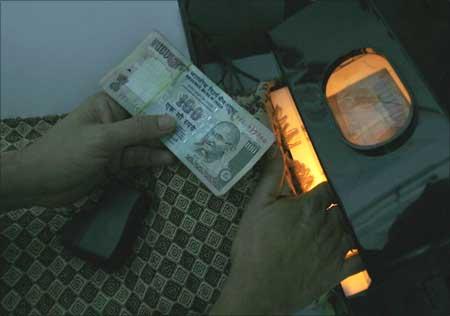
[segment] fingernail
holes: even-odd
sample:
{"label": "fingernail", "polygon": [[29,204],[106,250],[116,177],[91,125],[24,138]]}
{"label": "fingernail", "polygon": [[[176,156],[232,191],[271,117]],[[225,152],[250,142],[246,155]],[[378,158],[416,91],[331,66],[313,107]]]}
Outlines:
{"label": "fingernail", "polygon": [[162,131],[166,131],[171,130],[175,127],[176,123],[175,119],[172,117],[168,115],[163,115],[158,118],[158,128]]}

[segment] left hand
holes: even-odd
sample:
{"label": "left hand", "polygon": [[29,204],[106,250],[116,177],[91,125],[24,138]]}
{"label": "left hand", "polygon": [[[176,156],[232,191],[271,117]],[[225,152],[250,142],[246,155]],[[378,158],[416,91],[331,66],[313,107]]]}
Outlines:
{"label": "left hand", "polygon": [[26,186],[30,192],[22,192],[34,195],[34,205],[55,206],[62,205],[73,202],[87,194],[97,185],[107,178],[108,173],[117,173],[124,168],[144,168],[169,164],[175,161],[174,156],[167,150],[163,148],[159,138],[173,132],[176,124],[174,119],[168,116],[138,116],[132,117],[109,96],[102,92],[90,97],[33,144],[18,152],[19,165],[33,174]]}

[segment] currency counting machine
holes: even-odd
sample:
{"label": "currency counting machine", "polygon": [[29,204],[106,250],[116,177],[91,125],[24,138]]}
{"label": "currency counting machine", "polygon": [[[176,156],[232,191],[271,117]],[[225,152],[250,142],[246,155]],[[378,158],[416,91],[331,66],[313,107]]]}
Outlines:
{"label": "currency counting machine", "polygon": [[[341,282],[342,291],[351,315],[450,315],[450,205],[448,197],[450,193],[449,175],[450,161],[450,122],[449,117],[450,91],[450,25],[445,25],[439,29],[441,42],[428,44],[437,48],[426,50],[426,42],[408,40],[405,30],[398,29],[400,24],[414,30],[419,22],[411,13],[399,10],[394,14],[382,9],[400,5],[391,2],[346,0],[342,1],[298,1],[296,10],[266,30],[270,49],[282,74],[278,85],[271,93],[272,108],[268,110],[281,148],[295,163],[290,167],[292,178],[292,190],[298,194],[311,190],[320,182],[328,181],[338,197],[354,239],[354,248],[347,256],[359,255],[365,265],[360,272]],[[199,1],[179,1],[192,56],[201,69],[202,65],[198,36],[199,25],[193,21],[189,5]],[[450,22],[450,3],[443,1],[425,1],[423,15],[438,11]],[[421,25],[421,30],[429,28],[431,37],[436,37],[431,26]],[[430,62],[423,61],[439,58],[438,66]],[[421,49],[429,54],[426,58],[417,53]],[[413,1],[411,7],[421,1]]]}

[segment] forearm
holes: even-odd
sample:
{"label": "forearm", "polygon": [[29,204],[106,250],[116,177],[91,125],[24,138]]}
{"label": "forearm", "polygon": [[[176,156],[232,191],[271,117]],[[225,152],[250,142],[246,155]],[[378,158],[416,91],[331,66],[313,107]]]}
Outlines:
{"label": "forearm", "polygon": [[[210,316],[233,315],[246,315],[257,314],[255,310],[257,306],[251,306],[253,300],[249,297],[245,298],[246,295],[243,288],[240,289],[235,286],[233,280],[228,279],[222,292],[218,299],[212,308],[210,312]],[[260,315],[265,314],[258,307]]]}
{"label": "forearm", "polygon": [[33,173],[33,169],[35,169],[32,162],[21,154],[21,151],[8,151],[0,154],[0,214],[14,209],[32,206],[36,201],[39,194],[39,188],[36,177]]}

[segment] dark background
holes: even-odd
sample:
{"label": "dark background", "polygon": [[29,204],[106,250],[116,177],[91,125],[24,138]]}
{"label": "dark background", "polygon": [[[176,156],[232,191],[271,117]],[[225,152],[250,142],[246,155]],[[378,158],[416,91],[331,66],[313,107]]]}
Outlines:
{"label": "dark background", "polygon": [[[270,42],[267,35],[268,31],[305,6],[309,4],[310,0],[206,0],[179,0],[185,24],[192,57],[195,63],[200,66],[207,63],[220,62],[224,59],[236,59],[270,52]],[[415,62],[433,91],[440,100],[444,108],[450,111],[450,0],[373,0],[392,29]],[[362,5],[367,5],[367,0],[359,0]]]}
{"label": "dark background", "polygon": [[[375,288],[373,285],[370,296],[351,299],[350,304],[354,315],[369,315],[448,316],[450,300],[450,262],[448,241],[441,248],[427,249],[432,240],[448,235],[448,203],[441,198],[448,196],[449,183],[447,179],[428,189],[420,200],[416,202],[394,232],[384,254],[375,253],[367,254],[379,261],[379,267],[384,267],[386,262],[390,262],[399,249],[423,245],[424,254],[416,259],[385,270],[371,271],[373,277],[385,280]],[[306,0],[179,0],[187,33],[191,57],[200,68],[206,64],[221,63],[250,56],[271,53],[271,46],[267,32],[310,3]],[[450,0],[373,0],[384,19],[414,62],[427,83],[438,99],[443,109],[450,113]],[[333,0],[337,1],[359,1],[363,6],[369,3],[365,0]]]}

